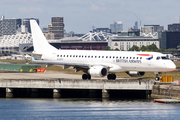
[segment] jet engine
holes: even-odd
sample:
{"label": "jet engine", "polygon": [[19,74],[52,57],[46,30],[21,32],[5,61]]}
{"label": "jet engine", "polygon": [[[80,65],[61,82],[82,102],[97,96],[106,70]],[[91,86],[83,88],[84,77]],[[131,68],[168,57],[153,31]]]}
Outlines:
{"label": "jet engine", "polygon": [[141,77],[145,75],[145,72],[133,71],[130,71],[126,72],[129,76],[134,77]]}
{"label": "jet engine", "polygon": [[102,77],[107,75],[108,71],[107,69],[100,66],[95,66],[97,67],[91,67],[88,71],[89,74],[93,76]]}

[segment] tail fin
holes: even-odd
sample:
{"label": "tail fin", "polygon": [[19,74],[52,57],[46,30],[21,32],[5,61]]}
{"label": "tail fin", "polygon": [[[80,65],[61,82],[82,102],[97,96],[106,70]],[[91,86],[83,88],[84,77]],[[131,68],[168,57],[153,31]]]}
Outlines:
{"label": "tail fin", "polygon": [[41,53],[41,54],[46,51],[56,51],[57,49],[48,43],[48,42],[45,37],[40,28],[35,20],[30,20],[31,31],[32,33],[33,42],[34,52],[37,53]]}

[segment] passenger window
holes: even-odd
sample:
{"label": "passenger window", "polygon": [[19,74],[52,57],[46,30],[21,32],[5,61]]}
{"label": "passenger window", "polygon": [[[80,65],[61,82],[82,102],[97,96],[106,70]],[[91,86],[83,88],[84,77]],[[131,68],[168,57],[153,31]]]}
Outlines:
{"label": "passenger window", "polygon": [[131,60],[131,57],[130,58]]}
{"label": "passenger window", "polygon": [[62,56],[63,55],[59,56],[62,57]]}
{"label": "passenger window", "polygon": [[67,56],[68,58],[68,55]]}
{"label": "passenger window", "polygon": [[75,56],[78,57],[78,55]]}
{"label": "passenger window", "polygon": [[115,57],[118,58],[118,57],[119,56]]}
{"label": "passenger window", "polygon": [[132,58],[135,59],[135,57]]}
{"label": "passenger window", "polygon": [[104,58],[104,56],[101,57]]}
{"label": "passenger window", "polygon": [[75,55],[72,56],[75,57]]}
{"label": "passenger window", "polygon": [[90,57],[93,58],[93,56]]}
{"label": "passenger window", "polygon": [[97,58],[97,56],[94,57]]}
{"label": "passenger window", "polygon": [[78,56],[81,57],[81,55]]}
{"label": "passenger window", "polygon": [[121,57],[120,58],[121,60]]}
{"label": "passenger window", "polygon": [[125,57],[122,58],[125,59]]}
{"label": "passenger window", "polygon": [[90,56],[87,57],[90,58]]}
{"label": "passenger window", "polygon": [[83,59],[83,54],[82,57]]}
{"label": "passenger window", "polygon": [[111,58],[111,56],[108,57]]}
{"label": "passenger window", "polygon": [[72,57],[72,55],[69,56]]}
{"label": "passenger window", "polygon": [[142,59],[142,57],[139,58]]}
{"label": "passenger window", "polygon": [[108,56],[105,57],[108,58]]}
{"label": "passenger window", "polygon": [[59,55],[56,56],[59,57]]}
{"label": "passenger window", "polygon": [[65,55],[64,56],[65,58]]}
{"label": "passenger window", "polygon": [[137,58],[138,60],[138,57]]}
{"label": "passenger window", "polygon": [[128,59],[128,57],[125,58]]}
{"label": "passenger window", "polygon": [[112,57],[115,58],[115,56]]}
{"label": "passenger window", "polygon": [[160,58],[161,57],[157,57],[156,60],[159,60]]}
{"label": "passenger window", "polygon": [[86,55],[85,58],[87,57]]}
{"label": "passenger window", "polygon": [[99,57],[100,59],[100,56]]}

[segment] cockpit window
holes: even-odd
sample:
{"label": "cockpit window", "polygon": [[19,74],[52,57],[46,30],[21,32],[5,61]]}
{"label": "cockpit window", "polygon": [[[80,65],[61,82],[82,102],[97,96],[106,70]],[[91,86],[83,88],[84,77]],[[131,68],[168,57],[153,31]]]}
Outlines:
{"label": "cockpit window", "polygon": [[161,60],[168,60],[168,58],[164,56],[160,57],[163,59]]}
{"label": "cockpit window", "polygon": [[161,57],[157,57],[156,60],[159,60],[160,58]]}

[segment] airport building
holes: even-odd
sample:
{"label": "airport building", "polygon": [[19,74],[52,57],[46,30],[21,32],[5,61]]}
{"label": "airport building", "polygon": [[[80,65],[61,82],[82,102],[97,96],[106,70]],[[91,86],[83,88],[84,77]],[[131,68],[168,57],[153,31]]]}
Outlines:
{"label": "airport building", "polygon": [[152,44],[154,44],[158,47],[156,48],[160,48],[160,44],[158,39],[156,38],[151,37],[147,37],[139,36],[139,35],[138,31],[134,32],[133,31],[130,31],[126,32],[120,32],[119,31],[118,36],[114,37],[111,37],[111,39],[109,43],[109,44],[111,48],[112,49],[116,49],[117,47],[117,49],[126,51],[130,49],[133,45],[135,45],[139,47],[142,47],[144,44],[144,46],[148,46]]}

